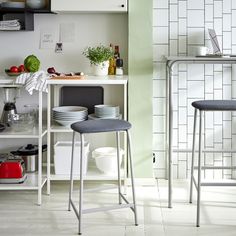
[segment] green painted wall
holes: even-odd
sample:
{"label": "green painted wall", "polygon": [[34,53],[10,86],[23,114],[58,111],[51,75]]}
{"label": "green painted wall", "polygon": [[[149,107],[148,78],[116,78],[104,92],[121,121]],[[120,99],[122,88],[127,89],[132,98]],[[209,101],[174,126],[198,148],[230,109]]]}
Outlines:
{"label": "green painted wall", "polygon": [[149,178],[153,176],[152,157],[152,80],[153,66],[152,59],[153,55],[152,44],[152,0],[129,0],[129,10],[128,19],[129,23],[128,44],[129,53],[128,51],[129,64],[128,75],[129,73],[128,100],[129,120],[132,124],[132,136],[135,171],[135,178]]}

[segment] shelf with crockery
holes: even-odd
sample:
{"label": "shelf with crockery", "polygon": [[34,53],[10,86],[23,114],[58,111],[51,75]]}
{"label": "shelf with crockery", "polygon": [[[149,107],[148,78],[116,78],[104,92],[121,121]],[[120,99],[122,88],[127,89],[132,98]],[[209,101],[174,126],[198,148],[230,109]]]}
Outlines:
{"label": "shelf with crockery", "polygon": [[[54,78],[48,81],[49,88],[48,101],[47,107],[48,109],[48,145],[51,150],[47,152],[52,155],[47,158],[47,165],[51,167],[47,172],[50,186],[50,180],[69,180],[69,174],[65,175],[55,174],[54,165],[53,166],[55,155],[55,143],[58,141],[66,141],[71,142],[72,135],[72,131],[69,124],[68,127],[58,124],[54,119],[57,114],[52,109],[61,105],[61,93],[65,90],[61,90],[66,86],[84,87],[89,88],[98,86],[103,88],[103,103],[96,103],[99,104],[103,104],[119,106],[122,119],[127,119],[127,92],[128,76],[95,76],[85,75],[83,79],[58,79]],[[88,141],[90,145],[90,152],[91,152],[100,147],[115,147],[115,139],[114,134],[110,133],[108,134],[105,133],[101,134],[91,134],[86,136],[86,141]],[[101,172],[95,165],[95,163],[88,163],[88,170],[85,179],[88,180],[100,181],[105,180],[112,181],[117,180],[117,173],[109,174]],[[127,177],[127,170],[126,151],[125,152],[123,159],[121,178],[125,185]],[[126,137],[122,133],[121,140],[121,147],[126,150]],[[97,117],[89,117],[95,114],[90,109],[88,118],[92,118],[97,119]],[[68,155],[64,155],[63,158],[69,157]],[[76,106],[84,106],[78,103]],[[65,116],[66,115],[62,115],[62,121]],[[96,90],[95,94],[100,91]],[[71,95],[67,93],[67,97]],[[77,175],[74,179],[78,179]],[[66,104],[68,107],[70,104]],[[54,147],[54,153],[52,150]],[[88,96],[93,96],[93,94]]]}

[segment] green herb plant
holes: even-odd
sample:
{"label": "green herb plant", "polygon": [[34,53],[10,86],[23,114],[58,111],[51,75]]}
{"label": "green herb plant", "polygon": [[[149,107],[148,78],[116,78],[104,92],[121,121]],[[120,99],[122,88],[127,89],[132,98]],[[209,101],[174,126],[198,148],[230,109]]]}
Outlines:
{"label": "green herb plant", "polygon": [[97,65],[103,63],[101,62],[107,61],[112,58],[114,54],[113,50],[109,47],[103,46],[104,45],[100,45],[96,47],[88,47],[83,51],[83,55],[84,55],[89,59],[91,64]]}

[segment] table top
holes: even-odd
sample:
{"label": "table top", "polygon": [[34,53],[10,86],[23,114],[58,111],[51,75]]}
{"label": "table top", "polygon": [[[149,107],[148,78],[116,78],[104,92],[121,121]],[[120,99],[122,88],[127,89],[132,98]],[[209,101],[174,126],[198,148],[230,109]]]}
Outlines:
{"label": "table top", "polygon": [[236,63],[236,57],[224,56],[215,56],[217,57],[211,56],[168,56],[164,59],[168,62],[192,62],[190,63],[199,62],[203,62],[201,63],[208,62],[216,62],[232,63]]}

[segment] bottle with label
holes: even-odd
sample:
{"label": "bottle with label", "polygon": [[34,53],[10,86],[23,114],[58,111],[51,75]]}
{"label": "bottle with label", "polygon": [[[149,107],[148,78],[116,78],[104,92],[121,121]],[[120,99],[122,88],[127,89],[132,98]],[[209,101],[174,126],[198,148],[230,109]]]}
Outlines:
{"label": "bottle with label", "polygon": [[[109,63],[108,74],[111,75],[115,75],[115,68],[116,66],[115,59],[113,56],[110,60],[109,58]],[[114,50],[113,49],[113,45],[111,44],[110,43],[110,48],[113,52]]]}
{"label": "bottle with label", "polygon": [[114,58],[116,59],[120,58],[119,46],[117,44],[115,47]]}
{"label": "bottle with label", "polygon": [[116,58],[116,75],[122,76],[123,74],[123,59],[118,58],[117,60]]}

